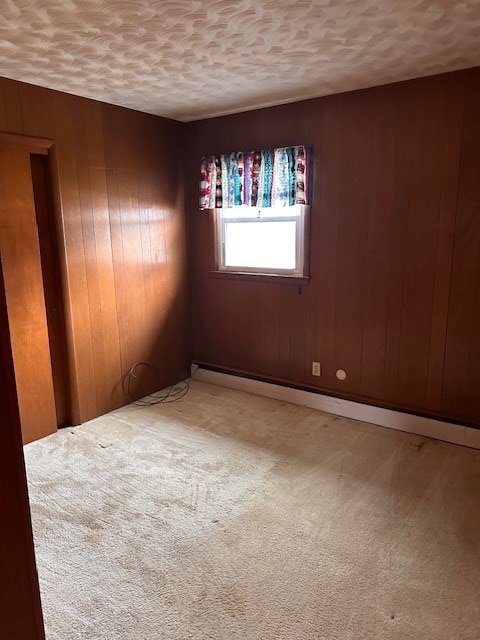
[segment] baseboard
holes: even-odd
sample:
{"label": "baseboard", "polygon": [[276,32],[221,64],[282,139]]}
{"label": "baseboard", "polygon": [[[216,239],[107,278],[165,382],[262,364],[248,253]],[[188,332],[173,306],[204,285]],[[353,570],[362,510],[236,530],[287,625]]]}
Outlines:
{"label": "baseboard", "polygon": [[279,385],[205,369],[193,363],[191,375],[195,374],[195,380],[213,384],[311,408],[336,415],[366,422],[376,425],[436,439],[443,441],[476,449],[480,449],[480,429],[473,428],[420,416],[374,406]]}

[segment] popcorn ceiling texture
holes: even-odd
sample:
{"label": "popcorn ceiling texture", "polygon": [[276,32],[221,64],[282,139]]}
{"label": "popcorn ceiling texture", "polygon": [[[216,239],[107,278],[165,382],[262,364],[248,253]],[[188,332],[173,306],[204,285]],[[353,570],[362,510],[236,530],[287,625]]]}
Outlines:
{"label": "popcorn ceiling texture", "polygon": [[480,4],[477,0],[453,1],[403,0],[397,3],[390,0],[280,0],[151,0],[3,0],[0,18],[0,74],[6,77],[185,121],[339,92],[480,65]]}

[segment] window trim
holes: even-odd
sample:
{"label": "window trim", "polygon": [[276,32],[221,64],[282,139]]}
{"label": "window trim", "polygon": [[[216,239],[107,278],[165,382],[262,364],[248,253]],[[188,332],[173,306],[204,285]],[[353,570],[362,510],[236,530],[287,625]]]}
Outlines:
{"label": "window trim", "polygon": [[[242,279],[252,281],[258,280],[274,282],[285,282],[297,284],[307,284],[309,279],[309,251],[310,229],[310,205],[301,205],[303,211],[300,219],[296,216],[271,216],[259,219],[255,216],[247,217],[229,218],[228,221],[237,222],[250,222],[255,221],[262,223],[280,221],[296,221],[296,247],[300,257],[300,262],[296,270],[275,268],[252,268],[240,266],[225,266],[224,261],[224,225],[221,221],[221,209],[214,209],[214,253],[215,265],[211,273],[215,277],[225,277],[233,279]],[[251,208],[255,210],[260,208]]]}
{"label": "window trim", "polygon": [[294,285],[307,285],[310,280],[310,276],[301,276],[281,275],[261,273],[235,272],[227,271],[210,270],[209,274],[212,278],[217,279],[233,280],[249,282],[259,282],[278,283]]}

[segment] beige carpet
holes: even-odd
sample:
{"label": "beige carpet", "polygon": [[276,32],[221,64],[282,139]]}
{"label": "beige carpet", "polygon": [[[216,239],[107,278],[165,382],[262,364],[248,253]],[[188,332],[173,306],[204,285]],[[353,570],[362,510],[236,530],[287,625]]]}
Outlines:
{"label": "beige carpet", "polygon": [[68,429],[26,447],[37,554],[48,640],[232,640],[478,640],[480,636],[480,452],[317,412],[280,402],[196,382],[187,396],[178,403],[147,408],[125,408],[74,429]]}

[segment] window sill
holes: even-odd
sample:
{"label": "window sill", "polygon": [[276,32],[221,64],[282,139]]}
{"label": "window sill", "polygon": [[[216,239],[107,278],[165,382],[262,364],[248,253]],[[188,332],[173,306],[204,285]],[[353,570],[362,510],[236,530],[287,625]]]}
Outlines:
{"label": "window sill", "polygon": [[209,272],[211,277],[216,278],[223,279],[238,280],[254,282],[261,282],[280,283],[298,285],[308,285],[310,277],[306,276],[268,274],[244,272],[214,270]]}

